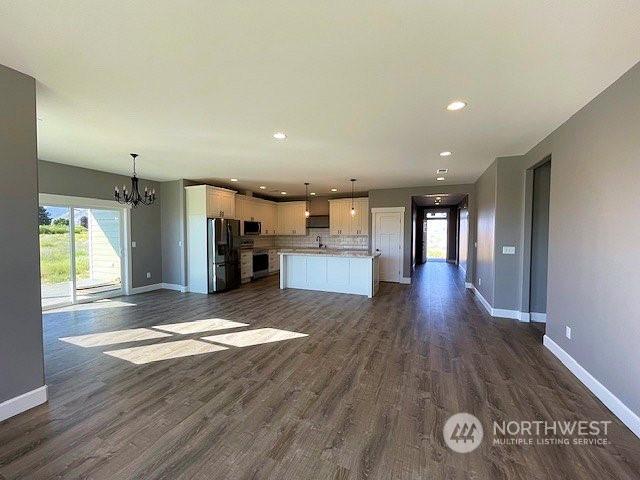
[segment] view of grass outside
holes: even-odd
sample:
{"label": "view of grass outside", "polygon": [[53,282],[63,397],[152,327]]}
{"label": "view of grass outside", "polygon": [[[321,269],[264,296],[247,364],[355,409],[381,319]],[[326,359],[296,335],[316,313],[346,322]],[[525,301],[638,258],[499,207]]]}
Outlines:
{"label": "view of grass outside", "polygon": [[[55,284],[70,281],[69,225],[40,225],[40,236],[41,276],[42,283]],[[76,274],[79,279],[89,278],[88,229],[82,226],[76,226],[75,231],[76,257]]]}
{"label": "view of grass outside", "polygon": [[427,259],[446,260],[447,251],[446,253],[447,246],[447,219],[427,219],[426,235]]}

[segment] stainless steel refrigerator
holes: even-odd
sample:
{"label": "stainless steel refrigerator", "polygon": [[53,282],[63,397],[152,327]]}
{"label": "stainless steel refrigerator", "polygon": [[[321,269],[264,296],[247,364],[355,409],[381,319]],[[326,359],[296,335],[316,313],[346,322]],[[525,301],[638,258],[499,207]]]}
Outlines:
{"label": "stainless steel refrigerator", "polygon": [[221,218],[212,218],[207,220],[208,286],[208,292],[218,292],[236,288],[241,284],[240,260],[240,221]]}

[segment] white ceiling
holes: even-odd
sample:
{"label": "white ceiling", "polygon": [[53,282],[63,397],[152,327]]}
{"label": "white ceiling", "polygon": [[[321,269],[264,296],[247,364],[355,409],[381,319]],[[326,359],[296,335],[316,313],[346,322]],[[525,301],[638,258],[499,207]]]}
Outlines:
{"label": "white ceiling", "polygon": [[[435,184],[435,170],[441,166],[450,169],[445,184],[473,182],[496,156],[524,153],[640,60],[640,3],[636,1],[563,0],[559,2],[478,0],[381,2],[371,0],[304,2],[251,0],[235,1],[66,1],[18,0],[0,2],[0,62],[38,79],[39,151],[41,159],[127,174],[130,170],[129,151],[140,152],[139,175],[153,179],[240,179],[236,187],[254,189],[261,184],[296,195],[304,192],[303,181],[312,181],[312,190],[325,193],[332,185],[347,191],[350,177],[359,178],[357,190]],[[469,108],[452,114],[443,108],[451,99],[467,99]],[[289,134],[286,142],[276,142],[271,134],[279,129]],[[437,155],[442,149],[455,152],[446,159]]]}

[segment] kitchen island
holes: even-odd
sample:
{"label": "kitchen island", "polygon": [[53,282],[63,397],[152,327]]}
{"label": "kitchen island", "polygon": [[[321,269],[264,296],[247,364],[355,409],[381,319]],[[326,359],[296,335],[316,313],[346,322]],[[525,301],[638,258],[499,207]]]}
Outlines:
{"label": "kitchen island", "polygon": [[379,252],[372,254],[367,251],[357,250],[353,251],[343,250],[315,249],[284,249],[279,251],[280,259],[280,289],[290,288],[362,295],[372,298],[377,292],[379,283]]}

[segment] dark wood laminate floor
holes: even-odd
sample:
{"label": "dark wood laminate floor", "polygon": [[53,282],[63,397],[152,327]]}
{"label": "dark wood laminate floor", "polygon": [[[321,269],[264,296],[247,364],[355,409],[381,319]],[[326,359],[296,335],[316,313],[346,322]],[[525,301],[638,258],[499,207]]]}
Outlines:
{"label": "dark wood laminate floor", "polygon": [[[413,286],[383,284],[376,298],[292,290],[280,291],[274,276],[230,292],[211,296],[162,291],[118,299],[111,308],[94,306],[44,315],[47,383],[51,402],[0,424],[0,478],[186,479],[191,478],[214,479],[266,478],[281,479],[502,479],[637,479],[640,474],[640,442],[541,345],[540,331],[512,320],[490,319],[464,287],[451,264],[429,264],[419,268]],[[60,341],[61,337],[205,319],[219,318],[251,324],[238,330],[270,327],[305,333],[308,337],[138,365],[105,355],[106,350],[167,342],[162,338],[110,346],[84,348]],[[608,446],[491,446],[490,423],[499,420],[612,420]],[[442,438],[442,427],[449,415],[462,411],[475,413],[485,425],[485,440],[478,450],[464,455],[449,451]],[[170,341],[215,334],[207,333],[171,336]]]}

